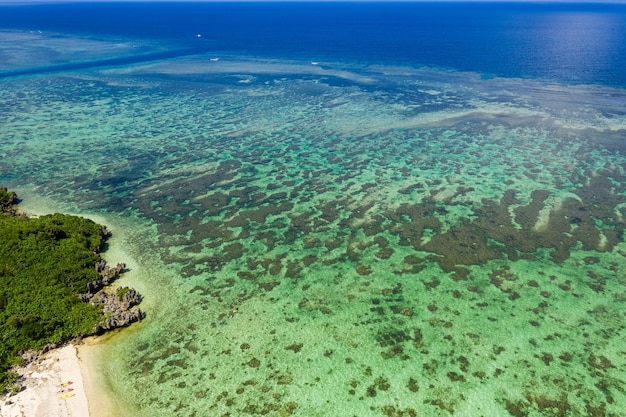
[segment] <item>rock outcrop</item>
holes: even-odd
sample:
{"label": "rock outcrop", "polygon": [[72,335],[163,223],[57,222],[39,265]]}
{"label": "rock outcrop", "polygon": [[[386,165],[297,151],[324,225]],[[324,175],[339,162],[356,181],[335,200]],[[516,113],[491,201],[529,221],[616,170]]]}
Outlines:
{"label": "rock outcrop", "polygon": [[91,298],[91,303],[101,305],[104,313],[105,317],[99,324],[95,326],[93,332],[96,334],[101,334],[105,331],[127,326],[132,323],[142,320],[144,316],[140,309],[131,309],[135,306],[140,303],[141,299],[137,291],[127,287],[120,288],[114,293],[109,293],[104,291],[100,291]]}
{"label": "rock outcrop", "polygon": [[5,198],[0,198],[0,212],[5,213],[9,215],[14,217],[18,215],[17,211],[15,207],[19,200],[15,192],[9,192],[7,188],[4,187],[0,187],[0,194]]}
{"label": "rock outcrop", "polygon": [[[139,309],[132,308],[141,302],[141,298],[139,294],[136,290],[126,287],[117,289],[114,293],[106,290],[112,283],[119,278],[126,268],[125,263],[118,263],[113,269],[107,265],[105,260],[100,257],[98,249],[98,260],[95,264],[95,268],[99,275],[99,279],[92,281],[87,284],[87,292],[79,295],[83,301],[102,306],[104,317],[94,328],[92,332],[98,335],[113,329],[127,326],[132,323],[142,320],[144,316],[143,312]],[[102,235],[100,249],[111,234],[105,226],[101,226],[101,231]]]}
{"label": "rock outcrop", "polygon": [[114,292],[107,291],[107,287],[120,277],[127,266],[123,263],[119,263],[113,268],[108,267],[103,259],[101,257],[96,263],[95,267],[101,277],[87,284],[87,292],[79,295],[84,302],[88,302],[101,306],[103,311],[104,316],[103,320],[94,327],[93,332],[98,335],[104,333],[105,331],[127,326],[132,323],[142,320],[144,316],[143,312],[139,309],[133,309],[141,300],[139,293],[135,290],[127,287],[119,288]]}
{"label": "rock outcrop", "polygon": [[39,361],[43,356],[43,355],[51,350],[61,346],[60,344],[53,343],[49,343],[44,346],[41,350],[29,350],[17,352],[23,357],[22,367],[32,362]]}
{"label": "rock outcrop", "polygon": [[95,263],[95,269],[99,272],[100,278],[87,284],[87,293],[81,294],[81,298],[85,301],[88,301],[100,290],[117,280],[126,267],[125,263],[119,263],[113,268],[108,267],[103,259],[99,257],[99,260]]}

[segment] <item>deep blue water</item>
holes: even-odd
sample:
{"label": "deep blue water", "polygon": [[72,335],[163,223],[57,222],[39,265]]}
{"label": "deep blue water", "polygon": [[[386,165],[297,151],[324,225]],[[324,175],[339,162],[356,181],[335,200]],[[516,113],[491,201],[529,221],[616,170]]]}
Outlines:
{"label": "deep blue water", "polygon": [[204,49],[290,58],[348,60],[372,63],[423,65],[480,72],[484,74],[511,77],[535,77],[575,83],[587,83],[626,86],[626,5],[595,4],[550,4],[402,3],[130,3],[90,4],[86,3],[26,6],[5,6],[0,9],[0,28],[69,32],[93,35],[128,36],[198,44],[196,34],[201,32]]}
{"label": "deep blue water", "polygon": [[204,49],[284,58],[322,60],[346,60],[368,64],[423,65],[478,72],[488,76],[539,78],[572,83],[590,83],[624,87],[626,81],[626,5],[590,4],[560,4],[416,3],[126,3],[92,4],[86,3],[49,5],[0,7],[0,29],[20,29],[79,33],[83,35],[108,35],[158,39],[180,43],[185,47],[202,45]]}

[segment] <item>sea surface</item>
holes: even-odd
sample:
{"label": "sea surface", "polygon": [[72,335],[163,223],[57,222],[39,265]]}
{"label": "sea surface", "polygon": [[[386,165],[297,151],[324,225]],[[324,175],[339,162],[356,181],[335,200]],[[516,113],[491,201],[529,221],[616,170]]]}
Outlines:
{"label": "sea surface", "polygon": [[272,416],[422,416],[621,416],[626,408],[626,70],[626,6],[596,4],[358,3],[91,3],[0,7],[0,184],[16,191],[30,212],[63,211],[101,218],[114,233],[108,260],[128,262],[129,270],[119,284],[135,286],[143,295],[144,322],[104,337],[99,347],[99,383],[120,405],[114,410],[93,410],[96,416],[135,417]]}

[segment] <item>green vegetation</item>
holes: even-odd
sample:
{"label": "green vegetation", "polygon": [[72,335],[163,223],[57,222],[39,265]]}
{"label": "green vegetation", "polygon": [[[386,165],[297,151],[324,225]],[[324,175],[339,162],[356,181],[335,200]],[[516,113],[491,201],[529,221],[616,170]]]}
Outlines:
{"label": "green vegetation", "polygon": [[116,294],[119,300],[123,300],[123,297],[128,293],[132,290],[131,289],[127,287],[121,287],[116,290]]}
{"label": "green vegetation", "polygon": [[[0,393],[9,388],[16,376],[9,372],[10,366],[21,362],[20,351],[31,349],[37,350],[50,343],[58,343],[83,335],[90,334],[102,315],[101,308],[81,301],[79,294],[87,291],[87,283],[98,279],[99,275],[94,266],[99,258],[97,254],[101,243],[102,232],[100,226],[88,219],[60,214],[31,218],[0,213]],[[15,195],[0,188],[0,205]]]}

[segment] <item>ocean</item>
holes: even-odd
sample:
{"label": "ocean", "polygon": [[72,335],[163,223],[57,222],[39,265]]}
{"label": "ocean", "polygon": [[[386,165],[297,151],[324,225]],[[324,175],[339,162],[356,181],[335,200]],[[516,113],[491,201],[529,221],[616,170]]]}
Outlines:
{"label": "ocean", "polygon": [[93,410],[95,417],[250,416],[619,416],[626,407],[625,335],[626,271],[626,5],[546,3],[100,3],[0,6],[0,185],[16,191],[30,212],[64,211],[102,219],[112,232],[108,262],[127,261],[129,270],[119,284],[133,286],[143,294],[144,321],[100,339],[97,356],[98,382],[118,407]]}

